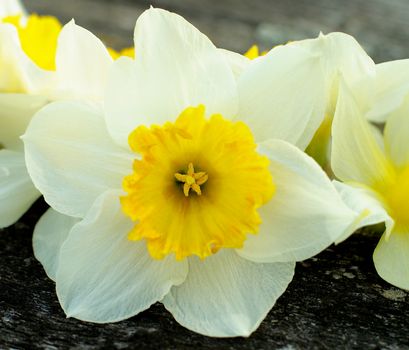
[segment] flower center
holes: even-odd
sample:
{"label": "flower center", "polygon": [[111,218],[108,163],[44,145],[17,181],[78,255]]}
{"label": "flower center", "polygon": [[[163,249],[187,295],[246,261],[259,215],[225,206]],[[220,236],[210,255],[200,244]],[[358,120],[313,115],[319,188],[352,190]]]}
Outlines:
{"label": "flower center", "polygon": [[204,172],[195,172],[193,164],[189,162],[187,174],[175,173],[175,177],[178,181],[183,183],[183,191],[185,196],[188,197],[191,189],[198,195],[202,194],[200,186],[207,182],[209,176]]}
{"label": "flower center", "polygon": [[400,228],[409,229],[409,165],[401,169],[395,169],[394,173],[386,181],[378,182],[374,187],[376,191],[380,194],[382,199],[388,210],[388,214],[394,219],[396,227]]}
{"label": "flower center", "polygon": [[220,115],[214,115],[206,120],[204,105],[185,109],[173,124],[169,122],[161,126],[139,127],[129,135],[129,145],[134,152],[139,154],[133,165],[133,173],[124,179],[123,187],[128,195],[121,197],[122,210],[136,223],[128,237],[131,240],[145,239],[152,258],[160,259],[169,254],[174,254],[178,260],[193,255],[204,258],[215,253],[222,248],[241,248],[247,234],[256,233],[261,222],[257,209],[268,201],[275,192],[267,158],[256,153],[256,145],[249,129],[244,123],[228,121]]}

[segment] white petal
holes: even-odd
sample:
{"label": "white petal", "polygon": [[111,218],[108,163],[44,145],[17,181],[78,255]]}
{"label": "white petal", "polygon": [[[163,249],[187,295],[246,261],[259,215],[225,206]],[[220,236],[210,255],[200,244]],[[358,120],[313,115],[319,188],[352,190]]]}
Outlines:
{"label": "white petal", "polygon": [[24,154],[21,152],[16,152],[5,150],[0,150],[0,228],[6,227],[15,223],[29,208],[40,195],[38,191],[35,189],[27,172],[24,160]]}
{"label": "white petal", "polygon": [[324,79],[321,69],[319,56],[314,56],[302,49],[289,45],[274,48],[267,55],[254,60],[241,75],[238,82],[240,107],[237,119],[245,122],[250,126],[257,142],[261,142],[271,138],[276,138],[285,140],[303,149],[307,146],[323,119],[326,104]]}
{"label": "white petal", "polygon": [[89,105],[79,102],[56,102],[45,107],[34,117],[23,138],[25,147],[27,167],[34,183],[52,207],[63,214],[79,217],[83,216],[98,196],[106,190],[112,188],[116,189],[121,188],[121,183],[124,176],[132,172],[132,154],[113,143],[107,131],[106,126],[99,110]]}
{"label": "white petal", "polygon": [[357,212],[366,212],[367,214],[361,222],[356,222],[356,226],[351,228],[350,232],[346,232],[345,236],[340,236],[335,243],[340,243],[356,230],[360,228],[384,222],[386,227],[385,233],[388,237],[394,225],[394,221],[388,214],[383,206],[382,202],[378,199],[376,193],[375,193],[369,189],[362,187],[355,187],[336,181],[332,181],[345,203],[353,210]]}
{"label": "white petal", "polygon": [[270,169],[276,188],[276,192],[271,200],[258,210],[262,219],[258,234],[248,236],[243,248],[238,251],[240,255],[251,260],[261,262],[290,261],[299,261],[309,258],[323,250],[331,244],[339,237],[350,231],[350,227],[356,225],[354,221],[361,220],[361,213],[355,212],[347,207],[326,175],[315,161],[295,147],[285,142],[278,140],[271,140],[260,145],[259,151],[270,158]]}
{"label": "white petal", "polygon": [[370,120],[376,122],[381,123],[386,121],[390,113],[401,105],[406,97],[409,93],[409,59],[387,62],[376,65],[375,97],[370,110],[365,116]]}
{"label": "white petal", "polygon": [[388,282],[400,288],[409,290],[409,230],[403,231],[394,230],[387,240],[386,234],[383,235],[375,250],[373,258],[374,260],[376,270],[381,277]]}
{"label": "white petal", "polygon": [[10,24],[6,24],[0,23],[0,61],[2,68],[2,73],[0,76],[0,91],[13,92],[23,90],[25,87],[23,82],[21,68],[29,60],[23,53],[16,28]]}
{"label": "white petal", "polygon": [[279,297],[285,290],[292,279],[295,265],[293,262],[287,263],[261,264],[251,262],[239,257],[233,250],[223,250],[203,261],[195,257],[189,259],[189,273],[187,279],[182,285],[172,288],[170,292],[162,302],[180,324],[189,329],[205,335],[219,337],[248,336],[255,331]]}
{"label": "white petal", "polygon": [[35,257],[40,261],[49,277],[53,280],[55,280],[58,266],[61,245],[63,244],[73,226],[78,222],[78,219],[58,213],[55,209],[50,208],[39,220],[35,227],[33,237],[33,248]]}
{"label": "white petal", "polygon": [[148,254],[144,241],[137,242],[128,240],[127,235],[133,224],[121,211],[119,200],[120,192],[109,191],[99,197],[83,221],[75,225],[61,248],[60,259],[57,274],[57,295],[64,310],[69,317],[74,317],[81,320],[102,323],[119,321],[130,317],[148,308],[152,304],[162,299],[169,291],[172,286],[182,283],[186,279],[187,269],[187,261],[177,262],[171,255],[162,260],[155,260]]}
{"label": "white petal", "polygon": [[236,79],[238,79],[242,73],[246,68],[252,61],[250,59],[243,55],[229,50],[223,49],[219,49],[220,51],[225,57],[231,68]]}
{"label": "white petal", "polygon": [[209,39],[181,17],[166,11],[152,8],[140,15],[135,28],[135,41],[137,49],[137,57],[135,61],[123,58],[114,62],[109,81],[106,100],[107,116],[107,122],[110,131],[119,144],[127,145],[127,138],[131,131],[140,125],[160,124],[175,119],[187,106],[205,105],[207,114],[220,113],[227,117],[231,117],[237,112],[237,96],[235,79],[224,55],[213,45]]}
{"label": "white petal", "polygon": [[316,38],[293,42],[289,45],[296,45],[308,50],[313,53],[322,54],[322,56],[326,76],[333,80],[337,74],[337,70],[341,72],[345,80],[350,84],[365,77],[374,76],[375,72],[375,65],[373,61],[355,39],[350,35],[340,32],[332,32],[327,35],[321,34]]}
{"label": "white petal", "polygon": [[59,36],[56,57],[56,68],[58,83],[58,97],[85,99],[98,101],[102,99],[105,90],[109,68],[113,61],[106,48],[102,42],[94,35],[89,31],[75,24],[74,19],[63,27]]}
{"label": "white petal", "polygon": [[346,33],[334,32],[327,35],[320,34],[317,39],[309,39],[290,43],[290,45],[295,45],[301,47],[321,56],[322,66],[323,66],[329,98],[327,112],[329,115],[333,116],[337,98],[337,93],[339,81],[340,74],[343,78],[353,90],[355,95],[363,104],[367,105],[373,96],[373,84],[376,73],[375,65],[373,61],[354,38]]}
{"label": "white petal", "polygon": [[23,135],[32,117],[39,109],[47,103],[46,97],[23,94],[0,93],[0,144],[4,146],[5,148],[15,150],[23,150],[23,144],[19,137]]}
{"label": "white petal", "polygon": [[14,25],[6,23],[0,23],[0,63],[2,70],[0,77],[0,91],[5,92],[23,92],[39,94],[47,91],[52,87],[54,75],[53,72],[47,71],[40,68],[26,55],[22,49],[17,31]]}
{"label": "white petal", "polygon": [[408,145],[409,137],[409,98],[407,98],[400,108],[399,108],[390,114],[385,126],[384,132],[385,148],[388,155],[397,167],[403,167],[409,165],[409,149]]}
{"label": "white petal", "polygon": [[390,169],[385,156],[378,144],[369,123],[367,122],[355,101],[344,83],[340,84],[340,92],[335,115],[332,127],[332,133],[333,139],[332,143],[331,164],[333,170],[336,176],[343,181],[353,181],[364,184],[371,185],[375,182],[388,176]]}
{"label": "white petal", "polygon": [[0,5],[0,18],[7,17],[7,16],[23,14],[23,15],[27,14],[23,6],[19,0],[1,0]]}

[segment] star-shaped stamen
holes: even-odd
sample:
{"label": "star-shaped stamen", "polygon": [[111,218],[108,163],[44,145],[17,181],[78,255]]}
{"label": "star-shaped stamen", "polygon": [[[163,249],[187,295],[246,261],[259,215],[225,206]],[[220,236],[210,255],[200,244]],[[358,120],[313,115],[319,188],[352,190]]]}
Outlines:
{"label": "star-shaped stamen", "polygon": [[200,186],[204,184],[208,179],[208,175],[204,172],[199,172],[195,173],[193,163],[189,163],[188,168],[187,174],[175,173],[175,178],[179,181],[184,183],[183,188],[184,196],[188,197],[191,189],[199,196],[202,194]]}

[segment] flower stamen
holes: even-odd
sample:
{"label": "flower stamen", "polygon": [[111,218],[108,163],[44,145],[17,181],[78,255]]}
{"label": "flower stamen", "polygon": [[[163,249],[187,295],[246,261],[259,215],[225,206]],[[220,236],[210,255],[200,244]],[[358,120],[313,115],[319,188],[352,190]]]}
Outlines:
{"label": "flower stamen", "polygon": [[188,165],[188,170],[186,174],[176,173],[174,175],[177,180],[184,183],[183,188],[184,196],[188,197],[191,189],[199,196],[202,194],[200,186],[207,182],[209,176],[204,172],[195,172],[193,164],[191,161]]}

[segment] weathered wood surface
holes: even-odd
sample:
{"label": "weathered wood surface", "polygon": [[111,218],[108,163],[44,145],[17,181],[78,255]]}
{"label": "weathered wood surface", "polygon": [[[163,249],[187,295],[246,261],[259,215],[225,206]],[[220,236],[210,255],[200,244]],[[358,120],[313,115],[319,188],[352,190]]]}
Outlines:
{"label": "weathered wood surface", "polygon": [[409,1],[405,0],[202,0],[71,0],[64,1],[47,0],[25,0],[29,10],[40,13],[57,15],[64,23],[74,17],[78,23],[100,34],[112,45],[118,47],[129,46],[132,42],[132,33],[137,16],[151,5],[175,11],[184,16],[212,39],[217,46],[238,51],[244,51],[254,43],[258,43],[264,49],[289,41],[315,36],[320,32],[343,31],[355,36],[377,62],[409,57]]}
{"label": "weathered wood surface", "polygon": [[[357,234],[338,246],[330,248],[316,257],[298,265],[294,280],[260,327],[249,339],[214,339],[201,336],[188,331],[177,324],[169,313],[159,304],[147,311],[126,321],[105,325],[96,325],[65,318],[56,298],[54,286],[33,256],[31,245],[31,237],[34,224],[46,207],[40,200],[20,222],[8,229],[0,231],[0,349],[65,349],[129,348],[150,349],[266,349],[345,348],[368,349],[409,349],[409,294],[387,284],[378,277],[374,269],[371,256],[378,238],[366,233]],[[183,15],[208,35],[219,46],[243,52],[253,43],[259,43],[263,49],[287,41],[316,35],[320,30],[324,32],[341,30],[355,35],[377,62],[409,56],[409,1],[367,0],[267,1],[200,0],[165,0],[151,2],[154,6],[167,8]],[[78,23],[94,31],[110,45],[119,48],[131,45],[134,22],[139,14],[150,5],[149,1],[81,0],[60,1],[52,0],[26,0],[29,11],[57,15],[64,23],[74,17]]]}
{"label": "weathered wood surface", "polygon": [[74,319],[66,319],[58,303],[53,282],[49,280],[32,254],[31,239],[33,225],[46,206],[41,201],[15,226],[1,233],[0,246],[0,348],[35,349],[62,349],[66,348],[83,349],[122,349],[128,347],[142,349],[286,349],[290,350],[311,348],[322,349],[338,348],[375,349],[409,349],[408,331],[409,327],[409,294],[383,282],[374,271],[371,255],[378,239],[367,234],[358,234],[336,247],[332,247],[314,258],[298,264],[294,280],[257,331],[249,339],[220,339],[208,338],[191,332],[178,325],[167,311],[159,304],[137,316],[125,321],[113,324],[98,325],[81,322]]}

